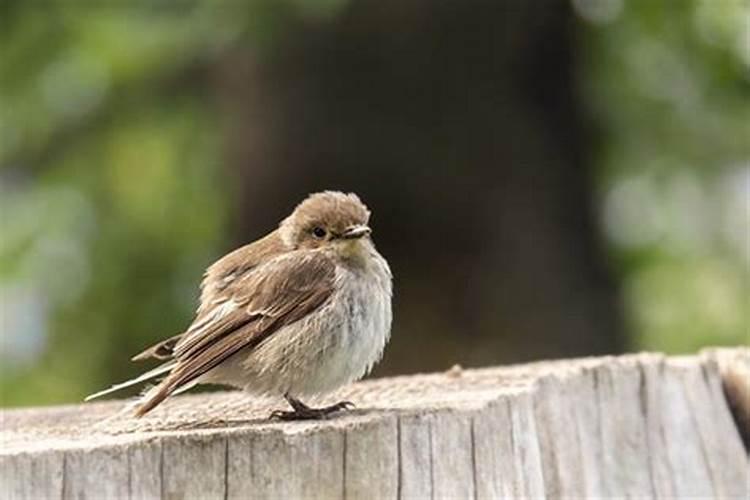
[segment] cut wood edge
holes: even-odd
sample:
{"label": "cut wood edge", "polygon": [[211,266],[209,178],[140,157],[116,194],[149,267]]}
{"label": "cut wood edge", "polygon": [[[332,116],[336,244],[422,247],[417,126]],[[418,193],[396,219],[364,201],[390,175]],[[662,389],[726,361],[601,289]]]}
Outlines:
{"label": "cut wood edge", "polygon": [[[378,495],[385,498],[442,497],[495,498],[499,497],[616,496],[669,497],[691,495],[724,497],[747,496],[748,462],[725,396],[727,373],[742,374],[750,359],[750,349],[733,352],[703,351],[699,356],[671,357],[651,353],[539,363],[525,366],[464,371],[467,378],[474,372],[510,386],[477,391],[479,402],[453,397],[416,408],[378,409],[345,414],[323,422],[279,423],[262,422],[241,426],[111,436],[108,442],[73,443],[49,440],[48,448],[0,453],[0,482],[12,499],[38,496],[80,496],[94,488],[109,495],[160,498],[185,494],[241,499],[248,490],[263,498],[285,497],[340,498]],[[419,378],[402,377],[393,383],[406,384]],[[200,457],[198,463],[184,461],[186,457]]]}
{"label": "cut wood edge", "polygon": [[709,348],[701,351],[702,356],[710,363],[715,363],[721,375],[723,393],[730,410],[746,451],[750,454],[750,347],[740,348]]}

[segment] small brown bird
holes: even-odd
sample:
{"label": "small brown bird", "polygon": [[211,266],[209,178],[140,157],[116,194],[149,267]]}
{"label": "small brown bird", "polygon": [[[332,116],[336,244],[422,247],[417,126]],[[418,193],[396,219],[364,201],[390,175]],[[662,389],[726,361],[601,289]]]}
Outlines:
{"label": "small brown bird", "polygon": [[136,378],[89,396],[88,400],[164,375],[157,385],[145,392],[136,405],[135,415],[142,416],[170,396],[202,383],[221,384],[240,388],[257,395],[282,395],[292,407],[292,411],[275,411],[272,416],[287,420],[320,418],[352,405],[347,401],[323,408],[309,408],[300,398],[324,394],[364,376],[380,358],[390,335],[391,319],[392,276],[387,262],[376,250],[370,237],[369,211],[355,194],[328,191],[308,196],[271,234],[228,254],[209,267],[205,274],[196,318],[186,331],[163,341],[135,356],[133,360],[156,359],[164,361],[162,365]]}

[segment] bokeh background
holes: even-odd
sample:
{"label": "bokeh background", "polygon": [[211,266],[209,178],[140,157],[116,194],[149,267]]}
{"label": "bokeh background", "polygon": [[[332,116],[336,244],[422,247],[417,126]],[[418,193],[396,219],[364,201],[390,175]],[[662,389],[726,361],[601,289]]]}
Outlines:
{"label": "bokeh background", "polygon": [[159,339],[179,332],[191,321],[203,268],[225,252],[269,232],[307,193],[327,188],[358,192],[374,211],[374,240],[395,271],[394,335],[376,375],[447,369],[455,363],[472,366],[649,349],[677,353],[748,342],[750,157],[750,4],[743,0],[435,0],[232,0],[161,2],[4,1],[0,7],[0,312],[2,316],[2,405],[9,406],[70,402],[143,370],[128,357]]}

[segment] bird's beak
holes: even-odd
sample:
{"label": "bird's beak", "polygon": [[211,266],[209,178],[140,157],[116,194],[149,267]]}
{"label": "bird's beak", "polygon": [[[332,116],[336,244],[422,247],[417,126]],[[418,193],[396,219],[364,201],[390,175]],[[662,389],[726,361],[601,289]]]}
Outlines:
{"label": "bird's beak", "polygon": [[371,230],[368,226],[362,225],[356,225],[348,228],[342,235],[342,239],[357,239],[370,234]]}

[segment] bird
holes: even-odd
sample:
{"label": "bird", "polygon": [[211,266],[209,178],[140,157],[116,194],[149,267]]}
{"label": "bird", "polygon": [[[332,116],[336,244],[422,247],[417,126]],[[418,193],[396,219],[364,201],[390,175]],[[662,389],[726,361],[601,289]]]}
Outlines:
{"label": "bird", "polygon": [[238,388],[254,395],[283,397],[292,409],[274,411],[269,417],[284,420],[319,419],[354,406],[348,400],[320,408],[309,407],[302,399],[323,395],[365,376],[381,358],[391,333],[393,276],[386,260],[375,248],[369,227],[370,211],[355,193],[324,191],[309,195],[269,234],[227,254],[208,267],[202,279],[199,303],[194,320],[185,331],[161,341],[133,357],[133,361],[156,359],[162,364],[137,377],[88,396],[88,401],[134,385],[159,379],[134,403],[134,416],[143,416],[169,397],[201,384],[217,384]]}

